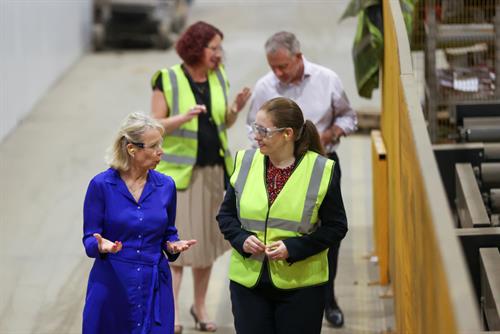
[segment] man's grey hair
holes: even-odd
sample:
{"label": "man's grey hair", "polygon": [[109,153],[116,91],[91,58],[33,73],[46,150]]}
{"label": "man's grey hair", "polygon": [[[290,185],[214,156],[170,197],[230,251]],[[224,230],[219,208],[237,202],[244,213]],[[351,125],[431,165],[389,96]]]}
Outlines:
{"label": "man's grey hair", "polygon": [[285,49],[289,51],[291,55],[295,55],[300,53],[300,42],[293,33],[285,31],[281,31],[276,33],[269,38],[265,44],[265,48],[266,54],[274,53],[280,49]]}

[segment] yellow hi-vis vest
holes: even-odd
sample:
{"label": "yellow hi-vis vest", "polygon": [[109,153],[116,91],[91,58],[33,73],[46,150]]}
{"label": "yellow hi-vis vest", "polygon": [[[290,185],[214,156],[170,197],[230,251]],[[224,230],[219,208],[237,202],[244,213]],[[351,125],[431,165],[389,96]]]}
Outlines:
{"label": "yellow hi-vis vest", "polygon": [[[177,189],[182,190],[188,188],[191,178],[193,167],[196,163],[198,142],[198,118],[194,116],[192,120],[183,124],[170,134],[166,134],[162,145],[164,153],[156,170],[172,177],[176,184]],[[169,111],[169,117],[187,113],[196,103],[195,98],[187,78],[182,69],[180,63],[168,69],[163,69],[155,73],[150,83],[153,88],[159,75],[162,75],[163,92]],[[221,147],[220,154],[224,159],[225,170],[229,175],[233,169],[233,160],[228,149],[227,136],[225,123],[226,119],[228,83],[223,67],[219,65],[217,69],[208,73],[208,80],[210,92],[211,108],[211,115],[217,127]]]}
{"label": "yellow hi-vis vest", "polygon": [[[311,233],[319,226],[318,211],[327,192],[332,175],[334,162],[316,153],[309,151],[303,156],[271,206],[269,208],[265,176],[265,162],[264,155],[255,150],[238,151],[235,164],[235,170],[230,179],[231,184],[235,190],[237,211],[242,228],[255,233],[260,240],[267,245],[276,241]],[[282,289],[291,289],[321,284],[328,280],[328,249],[302,260],[291,264],[286,261],[268,261],[271,280],[275,287]],[[244,257],[237,251],[233,249],[230,262],[229,279],[249,288],[255,286],[259,279],[265,255]]]}

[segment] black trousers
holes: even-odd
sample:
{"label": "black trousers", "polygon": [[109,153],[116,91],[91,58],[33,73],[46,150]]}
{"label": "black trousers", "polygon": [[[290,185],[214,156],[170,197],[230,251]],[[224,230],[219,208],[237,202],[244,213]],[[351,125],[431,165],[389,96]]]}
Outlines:
{"label": "black trousers", "polygon": [[235,328],[237,334],[320,334],[321,330],[324,306],[325,285],[288,290],[281,290],[274,287],[270,281],[265,282],[260,281],[255,288],[248,288],[230,280],[230,289]]}
{"label": "black trousers", "polygon": [[[332,307],[336,305],[335,296],[335,281],[337,270],[338,262],[338,258],[340,243],[335,247],[329,248],[328,255],[329,275],[329,279],[327,284],[325,288],[325,307]],[[334,173],[338,174],[338,179],[340,183],[341,177],[341,172],[339,160],[338,156],[335,151],[331,153],[327,157],[335,161]]]}

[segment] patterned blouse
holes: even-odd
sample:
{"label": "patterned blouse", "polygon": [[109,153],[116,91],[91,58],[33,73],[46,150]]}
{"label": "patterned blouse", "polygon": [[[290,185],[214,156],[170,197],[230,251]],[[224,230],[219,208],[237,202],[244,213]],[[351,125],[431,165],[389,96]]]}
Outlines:
{"label": "patterned blouse", "polygon": [[266,182],[269,200],[269,205],[272,205],[274,201],[284,186],[293,171],[295,166],[295,162],[289,166],[284,168],[278,168],[273,165],[270,160],[268,160],[267,169]]}

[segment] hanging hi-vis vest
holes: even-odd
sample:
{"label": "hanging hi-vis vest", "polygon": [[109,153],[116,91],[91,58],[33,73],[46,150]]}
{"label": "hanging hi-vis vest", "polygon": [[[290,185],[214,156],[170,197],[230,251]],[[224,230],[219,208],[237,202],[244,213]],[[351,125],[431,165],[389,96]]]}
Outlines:
{"label": "hanging hi-vis vest", "polygon": [[[176,184],[177,189],[182,190],[189,187],[193,168],[196,162],[198,145],[198,118],[194,116],[192,120],[183,124],[170,134],[166,134],[162,145],[164,153],[156,170],[172,177]],[[169,117],[187,113],[197,103],[188,80],[182,69],[180,63],[168,69],[163,69],[155,73],[150,83],[153,88],[159,75],[162,75],[163,92],[169,111]],[[208,73],[208,80],[210,92],[211,108],[211,115],[217,127],[221,147],[220,154],[224,159],[225,168],[227,173],[231,173],[233,169],[233,160],[228,149],[227,136],[225,124],[226,119],[228,83],[223,67],[219,65],[217,69]]]}
{"label": "hanging hi-vis vest", "polygon": [[[260,240],[267,245],[273,242],[312,233],[320,223],[318,216],[318,211],[327,192],[332,175],[334,162],[313,152],[309,151],[303,156],[271,206],[269,207],[265,176],[265,157],[257,150],[239,151],[236,157],[235,170],[230,180],[231,184],[235,190],[238,217],[244,229],[255,233]],[[327,255],[328,249],[302,260],[291,264],[286,261],[268,261],[271,280],[276,287],[282,289],[291,289],[321,284],[328,280],[328,262]],[[237,251],[233,249],[230,263],[229,278],[234,281],[249,288],[255,286],[258,282],[264,260],[264,255],[245,258]]]}

